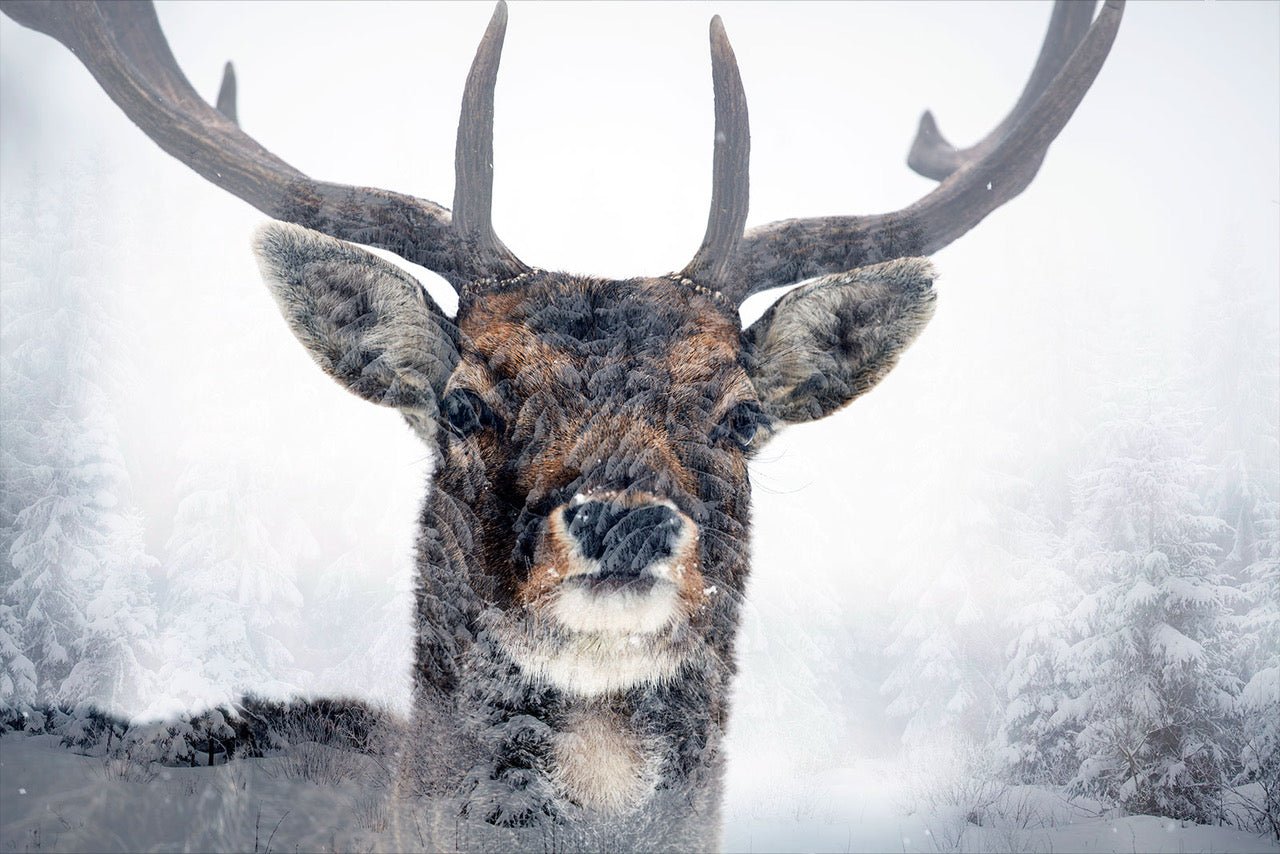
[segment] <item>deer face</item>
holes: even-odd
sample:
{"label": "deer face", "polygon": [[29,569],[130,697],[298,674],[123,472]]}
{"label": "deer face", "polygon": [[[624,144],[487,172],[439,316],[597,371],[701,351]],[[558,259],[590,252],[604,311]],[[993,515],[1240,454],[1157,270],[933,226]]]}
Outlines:
{"label": "deer face", "polygon": [[461,358],[444,391],[441,437],[451,468],[488,487],[485,516],[498,521],[488,563],[495,573],[492,595],[502,606],[541,609],[565,628],[578,631],[654,632],[696,613],[706,598],[700,534],[727,536],[717,517],[746,520],[746,452],[769,423],[742,364],[738,325],[705,297],[664,278],[617,282],[544,274],[517,290],[481,296],[459,311]]}
{"label": "deer face", "polygon": [[734,613],[745,580],[749,497],[747,459],[779,426],[825,416],[872,386],[890,368],[933,312],[932,269],[921,259],[899,260],[815,281],[789,293],[744,333],[735,308],[677,276],[615,281],[530,270],[510,282],[464,293],[456,319],[447,318],[413,279],[367,252],[304,228],[277,223],[263,227],[256,244],[262,270],[295,334],[329,375],[366,400],[397,408],[442,457],[436,480],[438,512],[468,520],[470,551],[459,560],[497,638],[525,669],[567,690],[589,695],[667,678],[699,653],[724,654],[726,638],[714,628]]}
{"label": "deer face", "polygon": [[738,324],[707,297],[666,279],[611,281],[543,274],[516,290],[482,295],[459,310],[461,360],[445,388],[440,436],[447,458],[440,488],[481,496],[477,512],[492,523],[485,547],[487,598],[499,606],[499,636],[521,664],[565,689],[590,694],[667,676],[697,649],[713,621],[712,600],[740,590],[746,562],[741,557],[748,505],[746,456],[770,422],[744,369]]}

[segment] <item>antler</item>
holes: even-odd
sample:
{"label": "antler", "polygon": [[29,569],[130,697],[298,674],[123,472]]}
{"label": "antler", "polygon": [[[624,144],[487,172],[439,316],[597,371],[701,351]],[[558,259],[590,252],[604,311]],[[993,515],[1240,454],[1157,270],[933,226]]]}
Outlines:
{"label": "antler", "polygon": [[976,161],[992,150],[1027,113],[1044,92],[1088,31],[1096,3],[1076,1],[1055,3],[1047,33],[1031,75],[1014,108],[1004,120],[980,142],[965,150],[957,150],[941,135],[932,112],[927,110],[921,117],[917,134],[908,155],[908,166],[920,175],[940,181],[944,180],[966,163]]}
{"label": "antler", "polygon": [[713,17],[710,27],[715,113],[712,200],[707,229],[701,246],[681,275],[712,289],[721,289],[726,283],[731,258],[742,237],[748,211],[750,135],[746,99],[735,57],[719,15]]}
{"label": "antler", "polygon": [[989,136],[968,150],[957,151],[939,134],[931,113],[925,112],[908,163],[917,173],[942,181],[936,189],[902,210],[873,216],[845,216],[784,220],[750,229],[738,244],[727,274],[730,282],[721,290],[738,302],[757,291],[900,257],[931,254],[951,243],[1027,187],[1036,174],[1048,148],[1066,124],[1092,84],[1109,53],[1122,19],[1124,0],[1109,0],[1090,26],[1096,3],[1058,0],[1034,72],[1013,110]]}
{"label": "antler", "polygon": [[507,21],[506,4],[499,1],[477,51],[466,82],[456,142],[454,214],[453,223],[455,231],[467,241],[469,256],[484,258],[484,268],[494,271],[490,277],[500,278],[518,275],[528,269],[498,238],[491,225],[493,170],[493,136],[494,92]]}
{"label": "antler", "polygon": [[500,2],[478,53],[464,99],[459,137],[457,194],[467,216],[454,223],[447,209],[427,200],[379,189],[344,185],[314,180],[273,154],[241,130],[236,120],[234,71],[227,64],[216,110],[200,98],[175,62],[150,0],[43,2],[36,0],[5,0],[0,9],[22,25],[50,35],[75,53],[110,97],[142,131],[166,151],[205,178],[271,216],[347,240],[383,248],[438,273],[457,288],[478,279],[507,277],[526,269],[494,236],[488,220],[492,173],[487,161],[491,156],[492,92],[506,15],[505,4]]}
{"label": "antler", "polygon": [[[491,225],[493,93],[506,25],[506,4],[500,0],[473,62],[464,93],[456,153],[455,215],[431,201],[382,190],[312,180],[261,146],[241,130],[237,122],[235,73],[228,62],[215,109],[200,99],[175,62],[149,0],[46,2],[39,0],[0,0],[0,8],[17,22],[50,35],[74,51],[114,102],[157,144],[209,180],[270,215],[344,239],[384,248],[441,274],[458,289],[481,281],[514,277],[528,270],[498,239]],[[746,102],[734,55],[718,15],[710,23],[716,122],[712,204],[703,244],[681,275],[739,301],[757,291],[897,257],[930,254],[946,246],[1030,185],[1047,151],[1088,90],[1108,55],[1122,18],[1124,0],[1108,0],[1093,24],[1094,0],[1058,0],[1033,73],[1013,110],[984,140],[966,150],[957,150],[942,137],[930,112],[924,113],[907,162],[916,172],[941,182],[935,190],[902,210],[888,214],[784,220],[743,232],[748,202],[749,129]]]}

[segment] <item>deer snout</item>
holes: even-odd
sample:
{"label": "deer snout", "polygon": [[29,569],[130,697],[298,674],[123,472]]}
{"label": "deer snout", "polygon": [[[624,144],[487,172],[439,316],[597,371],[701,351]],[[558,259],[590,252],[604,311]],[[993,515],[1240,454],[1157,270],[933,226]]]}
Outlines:
{"label": "deer snout", "polygon": [[666,563],[675,555],[684,534],[685,523],[675,509],[665,504],[645,504],[638,506],[625,506],[609,501],[587,501],[566,506],[562,511],[564,526],[574,546],[585,560],[598,564],[593,576],[602,580],[611,579],[621,581],[642,576],[646,570]]}
{"label": "deer snout", "polygon": [[547,557],[531,574],[525,601],[546,603],[554,620],[569,630],[594,634],[639,636],[662,631],[677,620],[696,612],[706,597],[698,558],[698,526],[670,502],[652,494],[597,492],[590,496],[580,494],[550,515]]}

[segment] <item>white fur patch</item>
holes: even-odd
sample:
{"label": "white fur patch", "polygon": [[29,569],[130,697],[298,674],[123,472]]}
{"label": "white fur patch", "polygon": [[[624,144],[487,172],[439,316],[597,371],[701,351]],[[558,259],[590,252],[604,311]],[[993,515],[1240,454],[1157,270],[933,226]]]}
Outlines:
{"label": "white fur patch", "polygon": [[551,604],[551,615],[571,631],[619,634],[637,633],[642,634],[657,632],[669,624],[680,611],[680,595],[675,585],[665,581],[660,581],[647,591],[640,593],[626,591],[600,592],[578,587],[560,590]]}
{"label": "white fur patch", "polygon": [[623,635],[578,632],[556,645],[522,643],[518,640],[508,640],[504,645],[528,678],[546,682],[571,695],[588,698],[621,692],[640,685],[666,682],[675,675],[682,662],[664,648],[655,648],[647,636],[640,634]]}
{"label": "white fur patch", "polygon": [[586,808],[613,814],[623,814],[640,805],[652,791],[655,779],[655,757],[646,755],[641,739],[627,728],[625,720],[606,709],[589,709],[572,716],[563,731],[556,734],[552,748],[552,776],[558,787],[569,797]]}
{"label": "white fur patch", "polygon": [[[625,691],[637,686],[664,682],[673,678],[687,658],[687,650],[677,650],[691,605],[682,596],[686,567],[696,554],[696,525],[681,513],[684,524],[672,558],[646,568],[655,580],[647,591],[594,589],[581,581],[599,571],[599,563],[584,556],[566,531],[562,511],[549,515],[550,534],[563,544],[568,563],[548,570],[560,583],[527,613],[500,620],[496,635],[529,680],[545,682],[575,697],[592,698]],[[613,493],[575,495],[573,504],[614,498]],[[644,504],[661,504],[676,509],[670,502],[649,498]]]}
{"label": "white fur patch", "polygon": [[[652,634],[665,628],[682,612],[679,585],[684,573],[683,563],[692,549],[694,524],[681,514],[684,524],[674,550],[676,561],[652,565],[646,569],[657,579],[654,585],[645,592],[593,590],[580,586],[566,585],[556,592],[550,604],[550,614],[565,628],[578,632],[614,634]],[[569,545],[569,565],[564,573],[566,579],[595,574],[599,569],[598,562],[584,557],[565,528],[561,510],[551,517],[551,534]],[[579,493],[573,497],[573,504],[578,505],[589,499]],[[668,501],[653,502],[679,512],[675,505]]]}

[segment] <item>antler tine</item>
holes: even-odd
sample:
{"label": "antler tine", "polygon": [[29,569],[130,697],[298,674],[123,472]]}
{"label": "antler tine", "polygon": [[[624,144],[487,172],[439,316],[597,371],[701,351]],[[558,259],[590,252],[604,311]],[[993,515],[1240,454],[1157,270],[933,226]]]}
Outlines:
{"label": "antler tine", "polygon": [[507,24],[506,0],[499,0],[475,56],[466,81],[456,142],[453,225],[460,237],[467,242],[470,251],[490,273],[493,278],[518,275],[528,269],[499,239],[493,229],[491,219],[493,179],[493,131],[495,86]]}
{"label": "antler tine", "polygon": [[233,64],[229,60],[224,67],[224,72],[215,104],[216,110],[238,125],[237,106],[237,90],[236,77]]}
{"label": "antler tine", "polygon": [[715,290],[724,286],[733,254],[742,237],[749,206],[749,172],[750,136],[747,103],[735,56],[719,15],[712,18],[710,28],[715,114],[712,199],[707,228],[702,244],[681,275]]}
{"label": "antler tine", "polygon": [[930,193],[900,211],[880,215],[825,217],[778,221],[747,231],[732,262],[733,297],[739,301],[758,291],[893,258],[931,254],[948,245],[1030,185],[1049,146],[1065,126],[1097,76],[1110,51],[1123,16],[1124,0],[1108,0],[1060,71],[1028,109],[981,156],[967,158]]}
{"label": "antler tine", "polygon": [[994,147],[1030,109],[1047,88],[1089,30],[1096,6],[1095,0],[1056,0],[1048,30],[1032,73],[1014,108],[998,126],[981,141],[968,149],[958,150],[942,136],[931,111],[925,111],[920,120],[918,131],[908,156],[908,165],[920,175],[942,181],[967,162],[979,159]]}
{"label": "antler tine", "polygon": [[166,151],[212,183],[228,191],[272,217],[296,223],[333,236],[386,249],[441,274],[456,287],[490,271],[477,268],[452,229],[449,211],[430,201],[383,190],[330,183],[312,179],[274,155],[241,130],[232,117],[224,115],[201,99],[178,67],[149,0],[53,2],[6,0],[0,8],[18,23],[52,36],[75,53],[108,95],[142,131]]}

